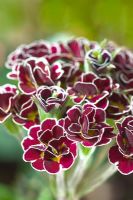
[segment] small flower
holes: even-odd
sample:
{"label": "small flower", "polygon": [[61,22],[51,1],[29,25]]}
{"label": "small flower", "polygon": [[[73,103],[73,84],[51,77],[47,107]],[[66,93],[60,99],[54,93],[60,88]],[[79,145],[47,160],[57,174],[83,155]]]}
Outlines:
{"label": "small flower", "polygon": [[106,109],[108,105],[108,101],[107,97],[111,94],[113,90],[118,88],[118,85],[113,83],[112,79],[106,76],[100,77],[99,77],[93,73],[86,73],[81,75],[81,79],[75,83],[73,87],[71,87],[68,89],[68,93],[72,96],[75,103],[81,103],[84,101],[88,101],[93,103],[99,107],[103,109]]}
{"label": "small flower", "polygon": [[73,39],[71,40],[66,43],[60,43],[61,53],[65,55],[68,55],[68,58],[70,58],[75,61],[83,62],[85,54],[85,51],[84,46],[87,41],[84,39]]}
{"label": "small flower", "polygon": [[66,138],[63,127],[61,127],[59,122],[58,122],[54,119],[45,119],[40,126],[36,126],[32,127],[31,128],[27,137],[25,137],[22,143],[22,148],[23,146],[24,153],[23,157],[26,162],[30,162],[32,167],[37,170],[42,171],[46,171],[50,173],[54,174],[59,172],[61,168],[65,170],[71,167],[76,157],[77,152],[76,148],[76,144],[67,138]]}
{"label": "small flower", "polygon": [[120,119],[121,117],[129,114],[131,109],[130,107],[128,98],[123,94],[117,93],[114,92],[109,98],[109,105],[106,111],[107,112],[107,116],[108,118],[112,118],[116,120]]}
{"label": "small flower", "polygon": [[39,87],[36,93],[36,96],[42,107],[45,111],[46,112],[48,112],[55,108],[59,108],[58,107],[63,105],[65,102],[67,97],[67,93],[61,88],[57,86],[52,86],[50,87],[46,86],[43,86]]}
{"label": "small flower", "polygon": [[49,86],[54,85],[54,81],[56,81],[59,79],[63,72],[59,63],[54,63],[51,67],[45,58],[38,58],[38,59],[31,57],[30,59],[26,60],[23,64],[19,66],[19,72],[18,76],[19,82],[19,86],[22,91],[27,94],[34,94],[37,88],[42,85],[47,85]]}
{"label": "small flower", "polygon": [[117,80],[121,87],[121,89],[125,90],[127,93],[132,95],[133,93],[133,52],[129,51],[131,50],[125,49],[124,48],[122,49],[117,53],[112,62],[113,62],[113,63],[116,67],[116,69],[114,73],[114,78]]}
{"label": "small flower", "polygon": [[75,106],[68,110],[67,115],[64,122],[64,126],[66,130],[68,138],[74,141],[78,141],[82,143],[83,145],[87,147],[104,145],[105,144],[109,143],[114,135],[112,132],[113,130],[113,128],[109,126],[109,125],[105,123],[105,119],[106,117],[105,112],[103,109],[95,107],[94,105],[88,103],[87,105],[86,103],[83,107],[79,106]]}
{"label": "small flower", "polygon": [[13,102],[12,111],[11,109],[13,119],[15,123],[21,124],[22,125],[27,129],[34,125],[39,124],[40,122],[38,109],[36,105],[31,98],[31,96],[23,94],[19,94],[21,95],[17,95]]}
{"label": "small flower", "polygon": [[19,46],[16,50],[9,55],[6,64],[7,68],[12,68],[14,65],[19,64],[20,64],[25,60],[31,57],[39,58],[48,56],[49,55],[54,55],[59,53],[60,52],[60,48],[58,44],[56,43],[50,44],[49,42],[42,40],[40,40],[27,45],[23,45]]}
{"label": "small flower", "polygon": [[109,152],[109,159],[111,163],[116,165],[117,169],[123,174],[127,175],[128,174],[133,173],[133,116],[129,116],[125,118],[122,123],[117,123],[118,131],[119,131],[117,137],[117,145],[112,147],[111,148]]}
{"label": "small flower", "polygon": [[5,121],[11,114],[11,111],[13,100],[17,94],[17,91],[16,86],[7,84],[0,87],[0,100],[1,98],[0,103],[0,123]]}
{"label": "small flower", "polygon": [[12,70],[8,75],[8,78],[13,79],[17,79],[18,76],[17,76],[19,68],[19,64],[20,65],[26,60],[32,57],[36,58],[45,58],[50,65],[59,60],[63,61],[64,62],[73,64],[73,65],[78,62],[83,64],[85,52],[84,47],[85,40],[81,39],[74,39],[69,41],[66,43],[59,43],[61,42],[55,43],[50,43],[46,41],[40,40],[42,41],[37,41],[28,45],[22,45],[9,55],[6,63],[6,67]]}
{"label": "small flower", "polygon": [[111,63],[112,57],[109,51],[108,51],[104,49],[98,48],[94,48],[87,52],[86,57],[86,58],[88,61],[96,71],[99,71],[103,69],[109,65]]}

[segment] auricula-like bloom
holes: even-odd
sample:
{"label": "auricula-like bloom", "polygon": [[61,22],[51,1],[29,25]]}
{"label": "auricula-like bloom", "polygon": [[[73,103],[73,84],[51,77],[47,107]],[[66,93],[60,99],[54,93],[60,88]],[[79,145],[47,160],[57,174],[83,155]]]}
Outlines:
{"label": "auricula-like bloom", "polygon": [[117,137],[117,145],[112,147],[111,148],[109,152],[109,159],[111,163],[116,165],[117,169],[123,174],[129,174],[133,172],[133,116],[128,116],[123,120],[122,124],[118,123],[117,122],[118,132],[119,130]]}
{"label": "auricula-like bloom", "polygon": [[61,88],[57,86],[51,86],[51,87],[46,86],[43,86],[39,87],[36,93],[36,96],[40,104],[45,111],[46,112],[48,112],[53,109],[63,105],[65,102],[67,98],[67,93]]}
{"label": "auricula-like bloom", "polygon": [[64,125],[67,133],[67,137],[72,140],[75,141],[81,142],[84,146],[88,147],[95,146],[103,145],[109,143],[114,136],[116,136],[113,133],[113,128],[111,127],[107,124],[105,122],[106,115],[104,110],[100,108],[98,108],[91,104],[85,104],[83,107],[79,106],[75,106],[68,110],[67,115],[67,116],[65,119]]}
{"label": "auricula-like bloom", "polygon": [[45,58],[36,58],[32,57],[27,60],[22,64],[19,67],[18,80],[19,78],[19,86],[22,91],[27,94],[34,94],[37,88],[42,85],[46,85],[49,86],[54,85],[54,81],[58,80],[59,78],[62,74],[63,73],[61,67],[59,63],[56,63],[51,66],[49,64]]}
{"label": "auricula-like bloom", "polygon": [[112,59],[112,57],[109,51],[106,50],[101,48],[94,48],[87,52],[86,58],[88,61],[96,71],[100,71],[109,65]]}
{"label": "auricula-like bloom", "polygon": [[15,122],[22,125],[26,128],[30,128],[30,127],[40,123],[40,121],[38,109],[36,105],[33,101],[30,95],[20,94],[18,95],[14,98],[14,100],[12,106],[12,111],[11,109],[13,119],[14,121]]}
{"label": "auricula-like bloom", "polygon": [[114,61],[112,61],[115,66],[116,66],[116,70],[114,72],[114,77],[119,83],[122,89],[128,94],[129,94],[133,95],[133,52],[125,48],[122,48],[116,55],[113,60]]}
{"label": "auricula-like bloom", "polygon": [[99,77],[93,73],[85,73],[81,75],[80,80],[75,83],[73,87],[68,88],[68,92],[72,97],[75,103],[81,103],[84,101],[92,102],[93,103],[99,107],[103,109],[106,109],[108,105],[108,96],[110,96],[112,92],[118,88],[118,84],[114,84],[112,79],[107,76]]}
{"label": "auricula-like bloom", "polygon": [[109,104],[106,113],[107,111],[107,117],[110,118],[117,120],[121,118],[123,116],[125,116],[129,114],[131,110],[129,103],[129,101],[127,97],[123,94],[118,93],[114,92],[108,99],[109,100]]}
{"label": "auricula-like bloom", "polygon": [[17,94],[17,90],[16,86],[7,84],[0,87],[0,122],[4,122],[11,114],[12,104],[13,104],[13,100],[16,96]]}
{"label": "auricula-like bloom", "polygon": [[37,126],[33,126],[29,131],[29,132],[28,136],[23,139],[22,145],[24,152],[24,153],[23,157],[26,162],[30,162],[32,167],[37,170],[42,171],[46,171],[49,173],[55,174],[55,173],[59,172],[61,168],[65,170],[66,169],[70,168],[74,162],[75,159],[77,154],[76,144],[72,141],[66,137],[63,127],[60,124],[60,122],[57,122],[56,119],[47,119],[40,124],[42,125]]}

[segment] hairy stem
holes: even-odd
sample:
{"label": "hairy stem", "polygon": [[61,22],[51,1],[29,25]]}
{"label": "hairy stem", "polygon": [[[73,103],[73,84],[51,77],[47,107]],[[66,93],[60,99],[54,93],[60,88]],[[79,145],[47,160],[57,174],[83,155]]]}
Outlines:
{"label": "hairy stem", "polygon": [[66,189],[64,176],[64,172],[62,170],[56,175],[56,179],[57,193],[57,200],[66,200]]}
{"label": "hairy stem", "polygon": [[92,148],[90,153],[86,156],[80,156],[79,158],[79,162],[78,162],[75,170],[72,177],[70,179],[68,183],[68,188],[70,193],[74,193],[72,192],[76,191],[76,188],[80,182],[81,182],[84,175],[84,174],[89,166],[90,166],[92,156],[93,152],[94,154],[95,148],[96,147]]}

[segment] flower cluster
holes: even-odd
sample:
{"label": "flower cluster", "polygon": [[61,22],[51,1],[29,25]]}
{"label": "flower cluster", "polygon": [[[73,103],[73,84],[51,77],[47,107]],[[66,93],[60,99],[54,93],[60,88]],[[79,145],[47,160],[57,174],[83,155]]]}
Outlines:
{"label": "flower cluster", "polygon": [[84,148],[89,148],[96,147],[102,148],[103,145],[113,144],[109,151],[109,161],[123,174],[129,174],[133,172],[133,113],[132,109],[133,81],[133,52],[124,48],[119,48],[114,44],[109,42],[103,43],[92,42],[84,38],[70,40],[66,42],[59,42],[51,43],[42,40],[26,45],[22,45],[9,55],[5,66],[10,70],[7,77],[16,81],[18,85],[4,85],[0,87],[0,96],[2,100],[0,102],[0,122],[2,123],[9,118],[13,118],[13,123],[16,123],[27,130],[27,136],[23,138],[22,147],[24,152],[23,157],[24,161],[29,162],[35,170],[46,171],[53,174],[57,173],[62,169],[69,169],[73,164],[80,150],[80,144]]}

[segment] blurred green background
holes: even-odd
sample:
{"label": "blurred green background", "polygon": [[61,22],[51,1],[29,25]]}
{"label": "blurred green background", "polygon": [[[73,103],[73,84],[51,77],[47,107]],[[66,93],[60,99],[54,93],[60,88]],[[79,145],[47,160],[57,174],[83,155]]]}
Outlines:
{"label": "blurred green background", "polygon": [[[4,63],[8,54],[12,51],[19,45],[23,43],[29,43],[34,40],[43,39],[54,39],[55,38],[59,40],[67,36],[81,36],[86,37],[91,40],[96,40],[100,41],[106,38],[110,40],[113,40],[119,44],[127,46],[131,48],[133,47],[133,22],[132,17],[133,1],[129,0],[79,0],[76,1],[68,0],[0,0],[0,76],[0,85],[7,82],[6,75],[6,71],[4,68]],[[16,139],[8,134],[1,125],[0,130],[0,200],[19,200],[19,197],[15,197],[11,186],[17,179],[19,173],[29,173],[30,166],[22,163],[22,152],[20,146]],[[124,200],[128,200],[127,194],[130,195],[128,192],[117,198],[116,200]],[[129,184],[129,179],[123,178],[122,180]],[[121,176],[118,177],[121,180]]]}

